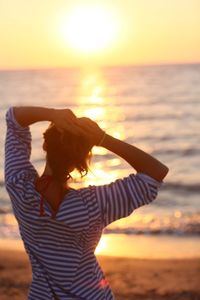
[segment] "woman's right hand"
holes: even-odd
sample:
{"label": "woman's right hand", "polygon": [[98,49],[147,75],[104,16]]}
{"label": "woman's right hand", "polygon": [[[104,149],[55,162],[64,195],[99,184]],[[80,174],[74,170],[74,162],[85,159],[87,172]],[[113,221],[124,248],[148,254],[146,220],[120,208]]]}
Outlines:
{"label": "woman's right hand", "polygon": [[105,133],[99,126],[97,123],[89,118],[86,117],[76,118],[76,124],[84,131],[83,135],[90,140],[92,145],[94,146],[95,144],[96,146],[99,144],[103,137]]}

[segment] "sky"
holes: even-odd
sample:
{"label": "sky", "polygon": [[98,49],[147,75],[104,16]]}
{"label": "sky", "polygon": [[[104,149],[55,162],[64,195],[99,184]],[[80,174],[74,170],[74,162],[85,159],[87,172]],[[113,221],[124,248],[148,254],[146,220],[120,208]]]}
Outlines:
{"label": "sky", "polygon": [[0,69],[14,69],[85,66],[90,65],[123,65],[177,63],[193,63],[200,62],[200,0],[72,0],[0,0],[0,39],[1,43],[0,56]]}

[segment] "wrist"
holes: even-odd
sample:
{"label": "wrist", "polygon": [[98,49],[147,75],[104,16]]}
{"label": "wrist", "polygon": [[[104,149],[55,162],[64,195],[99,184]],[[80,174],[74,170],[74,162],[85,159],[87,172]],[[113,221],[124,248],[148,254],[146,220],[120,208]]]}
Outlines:
{"label": "wrist", "polygon": [[48,112],[47,113],[48,117],[48,121],[55,123],[56,119],[57,119],[58,113],[59,110],[57,109],[52,108],[48,108]]}
{"label": "wrist", "polygon": [[98,138],[98,143],[97,141],[96,146],[103,146],[106,136],[107,135],[105,131],[102,131],[102,135],[101,136],[99,140]]}

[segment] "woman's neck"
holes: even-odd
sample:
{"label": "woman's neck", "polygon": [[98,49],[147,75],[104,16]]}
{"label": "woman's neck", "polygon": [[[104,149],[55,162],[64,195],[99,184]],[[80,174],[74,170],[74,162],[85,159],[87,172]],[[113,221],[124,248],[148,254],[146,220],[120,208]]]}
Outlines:
{"label": "woman's neck", "polygon": [[45,168],[43,174],[44,175],[48,175],[52,176],[53,174],[53,173],[48,163],[46,163]]}
{"label": "woman's neck", "polygon": [[[65,184],[60,183],[54,179],[52,178],[51,182],[51,186],[53,182],[54,187],[56,184],[57,188],[58,186],[60,190],[61,187],[62,192],[65,193],[70,190],[70,188],[67,183]],[[41,178],[43,176],[51,177],[52,176],[53,178],[53,173],[47,161],[45,167],[45,168],[42,175],[41,174]]]}

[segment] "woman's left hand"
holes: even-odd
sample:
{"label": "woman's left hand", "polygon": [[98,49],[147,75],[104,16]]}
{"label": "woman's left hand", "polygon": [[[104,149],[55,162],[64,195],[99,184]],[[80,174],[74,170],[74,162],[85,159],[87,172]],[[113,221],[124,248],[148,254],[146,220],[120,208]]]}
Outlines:
{"label": "woman's left hand", "polygon": [[77,124],[77,118],[73,112],[69,109],[55,109],[53,112],[52,117],[52,121],[55,125],[58,130],[58,131],[62,132],[66,130],[78,136],[85,133],[83,131]]}

